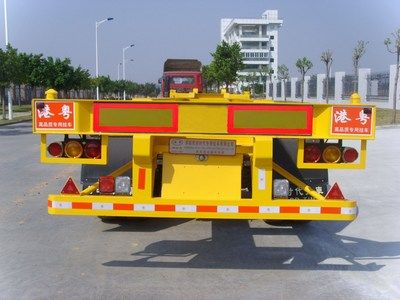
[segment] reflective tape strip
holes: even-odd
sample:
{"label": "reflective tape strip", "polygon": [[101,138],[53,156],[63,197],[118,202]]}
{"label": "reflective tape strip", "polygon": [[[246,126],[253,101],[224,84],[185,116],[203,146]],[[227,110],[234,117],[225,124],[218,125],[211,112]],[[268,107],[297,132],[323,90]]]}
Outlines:
{"label": "reflective tape strip", "polygon": [[134,211],[155,211],[155,205],[153,204],[134,204]]}
{"label": "reflective tape strip", "polygon": [[277,214],[281,213],[290,214],[327,214],[356,215],[358,211],[358,207],[328,207],[306,206],[244,206],[214,205],[207,206],[201,205],[191,205],[157,204],[130,204],[95,202],[91,203],[87,202],[52,201],[48,200],[48,208],[61,209],[77,209],[100,210],[112,210],[116,211],[121,210],[128,210],[148,212],[168,212],[205,213],[244,213]]}
{"label": "reflective tape strip", "polygon": [[191,212],[193,213],[197,211],[197,209],[196,205],[176,205],[175,207],[175,211],[178,212]]}
{"label": "reflective tape strip", "polygon": [[341,214],[348,215],[357,214],[358,209],[356,208],[358,207],[342,207],[341,210]]}
{"label": "reflective tape strip", "polygon": [[258,172],[258,189],[261,190],[265,190],[266,188],[266,173],[265,169],[259,169]]}
{"label": "reflective tape strip", "polygon": [[217,206],[217,212],[220,213],[238,213],[239,211],[239,210],[238,206]]}
{"label": "reflective tape strip", "polygon": [[92,209],[95,210],[113,210],[113,203],[92,203]]}
{"label": "reflective tape strip", "polygon": [[259,209],[259,213],[278,213],[280,212],[280,208],[277,206],[260,206]]}
{"label": "reflective tape strip", "polygon": [[320,214],[321,212],[321,207],[300,207],[300,213],[303,214]]}
{"label": "reflective tape strip", "polygon": [[72,209],[72,203],[70,202],[53,201],[52,201],[52,208],[65,209]]}

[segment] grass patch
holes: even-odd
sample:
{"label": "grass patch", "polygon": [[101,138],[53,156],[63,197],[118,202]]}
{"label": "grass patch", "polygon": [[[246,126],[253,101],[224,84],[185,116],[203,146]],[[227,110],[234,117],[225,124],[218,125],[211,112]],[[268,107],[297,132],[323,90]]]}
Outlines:
{"label": "grass patch", "polygon": [[[32,107],[31,104],[25,104],[20,106],[16,105],[13,105],[13,112],[26,112],[31,111]],[[0,107],[0,114],[4,113],[3,112],[2,107]],[[8,111],[7,107],[6,106],[6,111]]]}
{"label": "grass patch", "polygon": [[29,114],[28,116],[23,116],[15,117],[11,120],[4,119],[6,120],[0,119],[0,125],[12,124],[21,122],[25,121],[29,121],[33,119],[32,118]]}
{"label": "grass patch", "polygon": [[[393,114],[393,110],[391,109],[387,109],[377,108],[377,120],[376,125],[380,126],[381,125],[390,125],[392,124]],[[396,120],[396,124],[399,124],[400,122],[400,110],[397,110]]]}

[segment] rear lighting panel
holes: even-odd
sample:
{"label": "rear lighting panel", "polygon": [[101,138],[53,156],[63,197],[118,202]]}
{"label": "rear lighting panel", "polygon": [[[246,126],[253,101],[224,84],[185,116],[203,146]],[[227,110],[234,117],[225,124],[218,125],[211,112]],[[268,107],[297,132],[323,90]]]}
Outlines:
{"label": "rear lighting panel", "polygon": [[88,136],[85,143],[82,142],[78,136],[70,139],[68,142],[64,142],[62,136],[51,136],[51,140],[47,134],[41,134],[41,163],[53,163],[76,164],[83,164],[106,165],[108,155],[107,151],[108,141],[108,136],[101,136],[101,138],[92,138]]}
{"label": "rear lighting panel", "polygon": [[320,143],[319,140],[313,140],[301,139],[298,141],[297,162],[297,167],[303,169],[361,169],[365,168],[366,162],[366,140],[348,140],[342,141],[342,146],[338,142],[330,141],[330,140],[325,143]]}

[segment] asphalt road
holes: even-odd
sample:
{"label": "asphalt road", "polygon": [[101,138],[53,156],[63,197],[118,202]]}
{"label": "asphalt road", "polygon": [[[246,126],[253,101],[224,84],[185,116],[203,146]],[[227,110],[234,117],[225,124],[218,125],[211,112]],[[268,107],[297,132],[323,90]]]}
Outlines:
{"label": "asphalt road", "polygon": [[29,122],[0,127],[0,299],[188,299],[266,299],[270,298],[283,299],[400,299],[400,199],[398,190],[400,185],[400,127],[378,129],[377,140],[369,144],[367,167],[366,171],[335,171],[332,177],[340,182],[346,197],[359,200],[360,213],[357,220],[350,224],[330,222],[313,222],[305,226],[293,227],[272,227],[261,221],[234,221],[148,219],[138,222],[102,223],[98,218],[51,216],[47,215],[47,194],[59,191],[68,175],[79,179],[79,166],[59,165],[44,165],[39,163],[39,136],[32,136]]}

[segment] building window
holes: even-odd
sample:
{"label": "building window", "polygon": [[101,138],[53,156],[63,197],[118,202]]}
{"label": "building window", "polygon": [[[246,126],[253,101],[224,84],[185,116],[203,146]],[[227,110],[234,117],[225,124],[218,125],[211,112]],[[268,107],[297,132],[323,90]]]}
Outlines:
{"label": "building window", "polygon": [[259,27],[256,25],[243,25],[242,28],[242,36],[245,37],[254,37],[259,35]]}
{"label": "building window", "polygon": [[266,47],[267,46],[267,42],[262,42],[261,45],[262,47]]}
{"label": "building window", "polygon": [[270,47],[270,51],[274,51],[274,47]]}
{"label": "building window", "polygon": [[270,35],[270,39],[273,40],[274,38],[273,34],[271,37]]}
{"label": "building window", "polygon": [[274,62],[274,58],[270,58],[270,62]]}

